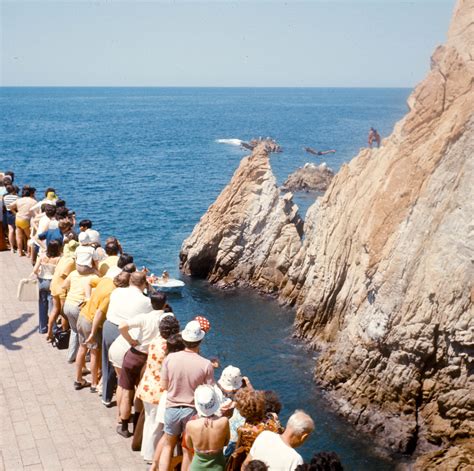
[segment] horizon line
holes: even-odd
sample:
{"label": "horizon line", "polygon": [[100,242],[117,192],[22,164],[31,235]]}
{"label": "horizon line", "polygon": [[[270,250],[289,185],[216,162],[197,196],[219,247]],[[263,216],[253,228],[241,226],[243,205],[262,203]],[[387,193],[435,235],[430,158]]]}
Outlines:
{"label": "horizon line", "polygon": [[201,89],[210,89],[214,88],[229,89],[412,89],[417,85],[411,86],[329,86],[299,86],[295,85],[277,86],[264,86],[260,85],[252,86],[243,86],[233,85],[229,86],[217,85],[202,85],[198,86],[192,85],[137,85],[0,85],[0,89],[5,88],[138,88],[184,89],[194,88]]}

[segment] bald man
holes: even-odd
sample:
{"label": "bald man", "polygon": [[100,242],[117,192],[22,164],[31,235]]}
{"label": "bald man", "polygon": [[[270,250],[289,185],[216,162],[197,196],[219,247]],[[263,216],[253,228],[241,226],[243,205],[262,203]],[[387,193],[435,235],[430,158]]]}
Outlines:
{"label": "bald man", "polygon": [[255,441],[244,463],[243,468],[245,470],[248,463],[253,460],[261,460],[267,465],[269,471],[294,471],[298,465],[303,464],[303,460],[300,454],[294,450],[304,443],[313,431],[315,427],[312,418],[302,410],[296,410],[289,419],[284,433],[280,435],[269,431],[265,431],[260,434]]}

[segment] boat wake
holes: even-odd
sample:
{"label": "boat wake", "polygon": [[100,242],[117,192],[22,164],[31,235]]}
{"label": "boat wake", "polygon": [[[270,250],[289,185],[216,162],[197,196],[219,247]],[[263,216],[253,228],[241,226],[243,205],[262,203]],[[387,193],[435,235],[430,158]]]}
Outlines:
{"label": "boat wake", "polygon": [[243,141],[239,139],[233,138],[231,139],[217,139],[215,142],[222,144],[225,144],[235,146],[241,146],[241,145]]}

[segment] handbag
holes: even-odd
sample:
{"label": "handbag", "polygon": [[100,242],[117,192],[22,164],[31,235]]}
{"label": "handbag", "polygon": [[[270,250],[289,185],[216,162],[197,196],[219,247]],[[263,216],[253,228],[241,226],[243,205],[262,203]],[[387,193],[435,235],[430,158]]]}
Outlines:
{"label": "handbag", "polygon": [[35,278],[26,278],[20,280],[17,291],[17,300],[24,302],[33,302],[39,300],[39,295],[38,280]]}
{"label": "handbag", "polygon": [[64,331],[60,329],[53,333],[52,343],[51,341],[52,346],[60,350],[67,349],[69,346],[70,333],[70,329]]}

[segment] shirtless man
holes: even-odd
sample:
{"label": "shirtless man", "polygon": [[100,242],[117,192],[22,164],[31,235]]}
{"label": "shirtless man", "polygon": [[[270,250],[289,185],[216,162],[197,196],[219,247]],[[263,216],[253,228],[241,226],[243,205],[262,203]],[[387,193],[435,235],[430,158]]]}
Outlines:
{"label": "shirtless man", "polygon": [[368,138],[368,144],[370,148],[372,148],[372,144],[375,142],[378,148],[379,147],[380,147],[381,138],[379,134],[375,128],[371,127],[369,131]]}
{"label": "shirtless man", "polygon": [[304,147],[303,150],[313,155],[315,155],[320,156],[329,154],[336,153],[336,150],[332,149],[325,151],[317,151],[310,147]]}

